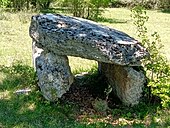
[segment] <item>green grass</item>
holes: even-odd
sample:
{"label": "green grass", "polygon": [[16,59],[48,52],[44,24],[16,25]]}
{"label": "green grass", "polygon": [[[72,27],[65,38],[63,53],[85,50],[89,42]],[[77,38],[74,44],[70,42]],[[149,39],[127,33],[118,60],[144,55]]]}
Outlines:
{"label": "green grass", "polygon": [[[158,104],[141,104],[132,108],[123,106],[121,104],[117,104],[117,106],[111,108],[108,114],[103,115],[97,112],[91,111],[91,109],[79,107],[80,105],[72,102],[68,102],[61,100],[57,102],[53,103],[46,101],[36,87],[36,82],[34,78],[34,70],[29,66],[18,63],[10,67],[1,67],[1,76],[3,76],[3,80],[0,83],[0,127],[5,128],[21,128],[25,127],[32,128],[67,128],[102,128],[107,127],[105,128],[120,127],[137,127],[135,128],[141,127],[143,128],[147,126],[151,128],[160,127],[166,127],[170,125],[170,116],[169,118],[170,110],[168,109],[161,109]],[[33,91],[27,94],[16,94],[15,91],[19,89],[23,89],[24,88],[29,88]],[[96,78],[96,76],[90,77],[92,80],[88,83],[92,84]],[[99,87],[99,82],[95,85],[97,87]],[[84,102],[80,101],[79,103]]]}
{"label": "green grass", "polygon": [[[132,108],[123,106],[121,104],[113,105],[106,116],[92,110],[92,112],[84,111],[82,109],[78,104],[64,101],[59,101],[56,103],[51,103],[43,99],[41,93],[37,90],[36,83],[34,76],[34,72],[32,68],[31,39],[28,35],[30,20],[32,13],[27,13],[23,12],[13,13],[4,12],[0,11],[0,65],[6,65],[0,68],[0,127],[5,128],[21,128],[25,127],[32,128],[97,128],[128,127],[142,128],[147,127],[153,128],[158,127],[166,127],[170,126],[170,110],[160,108],[158,104],[141,104]],[[100,19],[102,24],[109,26],[127,33],[133,37],[137,38],[136,34],[136,30],[132,22],[130,15],[130,10],[116,8],[118,9],[108,9],[103,15],[104,18]],[[170,43],[168,42],[170,38],[170,31],[169,27],[170,21],[170,14],[157,11],[147,11],[150,18],[147,24],[148,30],[150,34],[155,31],[159,33],[162,39],[162,43],[166,46],[164,51],[170,62]],[[69,57],[70,65],[74,73],[89,71],[96,65],[95,61],[88,60],[74,57]],[[33,91],[27,94],[15,94],[15,90],[29,88]],[[92,81],[89,81],[90,85],[94,84],[98,88],[103,84]]]}
{"label": "green grass", "polygon": [[11,65],[13,62],[18,61],[23,61],[23,63],[25,63],[29,65],[31,65],[31,47],[32,49],[31,42],[31,38],[29,37],[28,30],[29,23],[28,22],[31,16],[31,15],[23,13],[12,14],[10,13],[4,13],[0,12],[0,22],[1,26],[0,33],[0,39],[1,37],[0,43],[1,47],[0,48],[0,52],[1,60],[0,65]]}

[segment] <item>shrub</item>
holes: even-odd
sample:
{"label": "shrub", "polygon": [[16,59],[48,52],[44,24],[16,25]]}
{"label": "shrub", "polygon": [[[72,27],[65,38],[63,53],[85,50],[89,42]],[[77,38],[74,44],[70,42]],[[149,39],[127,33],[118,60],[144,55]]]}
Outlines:
{"label": "shrub", "polygon": [[166,9],[170,8],[170,1],[168,0],[112,0],[111,2],[113,7],[123,7],[121,6],[126,7],[134,7],[140,4],[141,5],[145,8],[148,9],[155,9],[162,8]]}
{"label": "shrub", "polygon": [[145,8],[148,9],[155,9],[159,8],[160,4],[160,0],[134,0],[136,1],[132,1],[132,3],[133,7],[139,5],[139,4]]}
{"label": "shrub", "polygon": [[70,12],[74,15],[72,16],[80,17],[88,19],[90,19],[94,20],[100,16],[103,9],[99,8],[101,7],[105,7],[108,6],[109,2],[109,0],[65,0],[62,2],[62,6],[64,7],[68,7],[68,12]]}
{"label": "shrub", "polygon": [[54,1],[52,0],[0,0],[0,7],[7,8],[11,8],[15,11],[25,10],[23,9],[29,10],[30,8],[30,7],[38,9],[46,9],[50,7],[50,4]]}
{"label": "shrub", "polygon": [[170,0],[160,0],[160,7],[164,9],[170,9]]}
{"label": "shrub", "polygon": [[149,17],[146,15],[146,11],[142,10],[142,6],[138,6],[132,9],[132,16],[134,20],[134,24],[136,25],[137,29],[138,37],[142,38],[141,39],[141,43],[146,47],[150,54],[150,58],[147,59],[143,61],[143,65],[146,72],[146,74],[148,78],[148,86],[151,87],[152,96],[153,95],[160,97],[163,108],[164,107],[170,106],[170,66],[166,58],[160,51],[160,50],[163,46],[159,43],[161,43],[161,40],[159,34],[156,32],[154,32],[151,36],[150,38],[148,35],[147,28],[145,27],[145,23],[147,22]]}
{"label": "shrub", "polygon": [[7,0],[0,0],[0,6],[1,8],[5,8],[9,3],[9,1]]}

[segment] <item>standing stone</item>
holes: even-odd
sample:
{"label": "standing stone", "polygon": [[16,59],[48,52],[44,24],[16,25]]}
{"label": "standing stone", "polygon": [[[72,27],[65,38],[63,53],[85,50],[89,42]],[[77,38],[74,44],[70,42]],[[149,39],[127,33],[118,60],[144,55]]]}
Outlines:
{"label": "standing stone", "polygon": [[146,79],[143,73],[140,71],[135,70],[133,67],[125,66],[116,65],[112,64],[103,63],[99,63],[99,70],[102,74],[106,76],[108,80],[108,83],[112,86],[114,91],[123,103],[124,104],[129,106],[130,105],[132,106],[138,104],[142,95],[144,84],[146,81]]}
{"label": "standing stone", "polygon": [[47,52],[49,53],[42,52],[40,56],[36,58],[35,63],[36,61],[36,68],[38,79],[39,80],[38,84],[42,92],[44,97],[48,100],[52,101],[56,101],[59,98],[65,93],[69,90],[70,86],[73,82],[73,76],[70,69],[68,60],[67,56],[63,56],[55,55],[52,53]]}

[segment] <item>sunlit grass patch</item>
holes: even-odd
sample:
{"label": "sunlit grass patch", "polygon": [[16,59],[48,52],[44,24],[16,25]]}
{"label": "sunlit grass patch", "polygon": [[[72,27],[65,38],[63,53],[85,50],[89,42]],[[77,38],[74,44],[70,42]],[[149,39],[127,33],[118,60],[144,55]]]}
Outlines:
{"label": "sunlit grass patch", "polygon": [[157,123],[162,127],[169,127],[170,125],[170,115],[169,117],[170,113],[170,109],[168,108],[163,110],[158,110],[156,114],[155,112],[155,116],[153,117],[155,122]]}
{"label": "sunlit grass patch", "polygon": [[79,57],[75,57],[69,56],[69,64],[71,68],[71,70],[73,73],[74,74],[80,73],[83,72],[88,72],[93,68],[97,67],[97,62],[93,60],[84,59]]}
{"label": "sunlit grass patch", "polygon": [[24,104],[23,105],[18,112],[18,113],[22,114],[28,111],[34,111],[36,109],[36,105],[34,101],[33,103],[28,102]]}
{"label": "sunlit grass patch", "polygon": [[32,86],[35,86],[36,82],[36,77],[34,69],[31,67],[26,65],[22,65],[21,62],[20,62],[13,64],[14,65],[7,67],[9,66],[0,66],[0,75],[1,73],[3,77],[1,77],[0,82],[0,90],[7,90],[16,91],[18,89],[28,88]]}
{"label": "sunlit grass patch", "polygon": [[[0,65],[10,65],[17,60],[21,60],[26,64],[31,65],[31,38],[30,38],[28,33],[29,31],[29,23],[25,24],[24,24],[21,22],[18,14],[10,14],[8,17],[7,12],[6,16],[7,18],[11,16],[13,18],[11,18],[7,20],[6,19],[0,20],[1,27],[0,32],[0,39],[1,37],[0,44],[1,45],[0,50],[1,61]],[[26,20],[24,17],[23,18]],[[31,20],[31,17],[30,18]]]}
{"label": "sunlit grass patch", "polygon": [[0,100],[3,99],[10,99],[11,98],[10,93],[11,92],[6,90],[2,92],[0,90]]}

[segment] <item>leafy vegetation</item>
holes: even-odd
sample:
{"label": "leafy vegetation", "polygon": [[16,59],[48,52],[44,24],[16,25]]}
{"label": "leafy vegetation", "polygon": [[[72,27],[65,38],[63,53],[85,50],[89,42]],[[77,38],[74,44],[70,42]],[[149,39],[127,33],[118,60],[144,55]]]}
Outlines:
{"label": "leafy vegetation", "polygon": [[47,9],[50,9],[58,7],[63,7],[67,10],[66,11],[73,14],[73,16],[80,17],[82,17],[88,19],[96,20],[96,18],[99,18],[104,10],[105,7],[133,7],[139,4],[148,9],[156,9],[160,8],[164,10],[169,10],[170,8],[170,4],[169,0],[126,0],[0,0],[0,7],[3,8],[12,9],[13,11],[30,10],[38,10],[43,11]]}
{"label": "leafy vegetation", "polygon": [[133,15],[132,13],[132,17],[136,20],[134,20],[134,23],[137,27],[138,37],[142,38],[141,39],[141,43],[146,47],[150,54],[150,58],[145,60],[144,62],[143,62],[147,77],[148,77],[148,86],[151,87],[152,94],[157,96],[161,98],[162,105],[165,107],[170,106],[170,65],[169,65],[165,55],[161,54],[160,49],[162,48],[161,41],[159,34],[156,32],[155,32],[151,35],[151,39],[148,35],[147,28],[145,25],[145,24],[149,17],[146,15],[146,11],[141,10],[141,6],[137,6],[136,8],[132,9]]}
{"label": "leafy vegetation", "polygon": [[25,9],[29,10],[30,8],[34,9],[33,8],[39,9],[43,8],[46,9],[50,7],[50,4],[54,1],[52,0],[0,0],[0,7],[8,8],[12,8],[16,11],[24,10]]}
{"label": "leafy vegetation", "polygon": [[139,5],[142,6],[146,9],[161,9],[159,8],[164,9],[170,9],[170,1],[168,0],[115,0],[111,1],[113,7],[129,7],[131,8]]}
{"label": "leafy vegetation", "polygon": [[70,12],[74,15],[73,16],[86,18],[87,19],[92,19],[94,20],[100,16],[102,11],[104,10],[99,7],[107,7],[110,1],[111,0],[64,0],[62,3],[63,6],[65,7],[69,7],[68,10]]}

